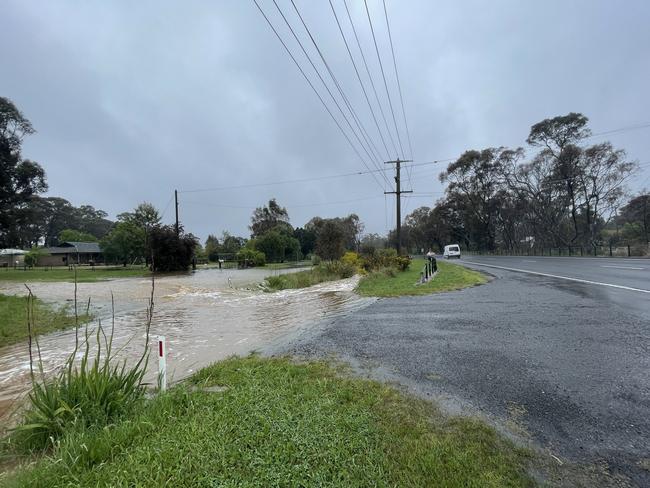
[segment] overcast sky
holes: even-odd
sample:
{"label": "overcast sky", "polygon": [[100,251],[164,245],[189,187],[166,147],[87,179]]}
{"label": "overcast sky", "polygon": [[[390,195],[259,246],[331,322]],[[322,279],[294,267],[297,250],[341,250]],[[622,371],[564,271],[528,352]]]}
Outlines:
{"label": "overcast sky", "polygon": [[[333,175],[367,170],[303,78],[251,0],[191,1],[43,1],[3,0],[0,6],[0,95],[12,99],[38,130],[24,142],[24,157],[39,161],[46,169],[51,194],[106,210],[113,217],[145,200],[154,203],[171,223],[173,189],[194,190]],[[593,133],[650,123],[650,1],[440,1],[386,0],[415,163],[456,157],[465,150],[497,146],[522,146],[533,122],[574,111],[588,115]],[[382,195],[387,185],[379,172],[377,181],[369,174],[290,184],[180,193],[180,214],[186,230],[202,237],[225,230],[247,237],[251,210],[273,197],[288,208],[293,226],[301,226],[313,216],[332,217],[356,212],[366,224],[366,231],[383,233],[394,224],[394,198]],[[387,157],[327,0],[294,0],[341,86],[384,159]],[[381,0],[368,0],[404,150],[400,157],[409,156]],[[632,188],[650,187],[650,127],[607,135],[616,147],[626,149],[630,158],[644,164]],[[405,211],[432,203],[444,190],[437,177],[444,164],[415,166],[404,186],[422,194],[404,200]],[[393,124],[362,0],[347,0],[388,122]],[[339,115],[270,0],[258,0],[335,114]],[[289,0],[277,0],[316,63],[320,61]],[[342,0],[332,0],[363,77],[367,81]],[[353,141],[354,137],[341,118],[341,124]],[[385,126],[374,104],[380,127]]]}

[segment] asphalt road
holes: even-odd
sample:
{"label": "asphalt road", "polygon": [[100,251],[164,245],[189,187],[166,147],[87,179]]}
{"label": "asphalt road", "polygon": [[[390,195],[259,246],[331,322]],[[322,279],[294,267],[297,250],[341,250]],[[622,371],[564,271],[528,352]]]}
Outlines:
{"label": "asphalt road", "polygon": [[[312,356],[335,355],[360,366],[370,376],[398,382],[412,392],[437,400],[452,411],[482,415],[500,429],[555,456],[565,466],[579,466],[589,479],[582,486],[650,486],[650,294],[630,289],[650,290],[650,261],[565,258],[473,258],[462,259],[461,263],[486,271],[495,278],[488,284],[460,291],[426,296],[383,299],[353,313],[324,322],[294,340],[283,352]],[[565,486],[575,486],[582,475],[560,475],[552,481]],[[502,267],[527,270],[545,275],[506,270]],[[544,275],[565,276],[571,280]]]}
{"label": "asphalt road", "polygon": [[596,287],[600,294],[600,298],[619,305],[629,312],[639,313],[650,320],[650,259],[594,258],[530,257],[503,257],[481,256],[467,256],[462,259],[464,264],[481,264],[478,268],[483,270],[508,268],[530,273],[537,273],[541,277],[556,277],[565,281],[588,284]]}

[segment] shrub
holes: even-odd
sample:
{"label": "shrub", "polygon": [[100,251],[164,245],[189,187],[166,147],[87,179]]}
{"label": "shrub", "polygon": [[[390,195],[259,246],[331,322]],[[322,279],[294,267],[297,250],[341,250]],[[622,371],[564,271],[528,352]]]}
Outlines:
{"label": "shrub", "polygon": [[377,253],[380,258],[389,259],[394,258],[398,256],[396,249],[392,248],[386,248],[384,249],[380,249]]}
{"label": "shrub", "polygon": [[335,275],[341,278],[348,278],[353,276],[356,272],[356,266],[345,262],[341,261],[334,261],[328,262],[320,266],[324,272],[331,275]]}
{"label": "shrub", "polygon": [[357,253],[351,251],[347,251],[341,259],[342,263],[352,266],[356,269],[362,268],[363,260]]}
{"label": "shrub", "polygon": [[198,240],[191,234],[185,234],[181,232],[178,236],[174,227],[165,225],[159,225],[150,228],[148,238],[149,254],[153,259],[154,271],[160,271],[167,272],[187,270],[191,264],[194,257],[194,251],[198,244]]}
{"label": "shrub", "polygon": [[392,268],[396,270],[403,271],[407,270],[411,262],[411,258],[407,256],[399,256],[394,249],[383,249],[372,255],[363,256],[362,265],[363,269],[370,272],[388,268]]}
{"label": "shrub", "polygon": [[37,265],[38,261],[41,257],[46,255],[45,251],[40,248],[34,247],[28,252],[24,256],[24,261],[25,265],[31,268]]}
{"label": "shrub", "polygon": [[266,256],[263,252],[252,249],[247,248],[243,248],[236,254],[236,258],[239,264],[245,267],[252,265],[253,266],[264,266],[266,263]]}
{"label": "shrub", "polygon": [[400,271],[406,271],[409,267],[411,263],[411,258],[408,256],[399,256],[394,258],[394,261],[396,265]]}
{"label": "shrub", "polygon": [[321,264],[322,260],[318,255],[314,254],[313,256],[312,254],[312,264],[313,266],[317,266]]}

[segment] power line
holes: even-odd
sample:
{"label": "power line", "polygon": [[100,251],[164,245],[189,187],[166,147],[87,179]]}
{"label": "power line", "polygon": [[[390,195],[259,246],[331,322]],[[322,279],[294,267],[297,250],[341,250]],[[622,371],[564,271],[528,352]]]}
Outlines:
{"label": "power line", "polygon": [[[292,208],[302,208],[319,206],[351,203],[381,198],[383,195],[373,195],[369,196],[352,199],[336,201],[314,203],[298,204],[292,205],[288,203],[287,207]],[[223,204],[211,202],[193,201],[184,201],[185,204],[200,205],[221,208],[223,208],[253,210],[259,207],[258,206],[246,205],[239,205]]]}
{"label": "power line", "polygon": [[400,149],[401,155],[403,155],[404,151],[402,145],[401,139],[395,116],[391,98],[390,95],[381,58],[378,47],[374,30],[367,2],[367,0],[364,0],[365,9],[366,11],[376,52],[383,80],[387,96],[391,113],[395,128]]}
{"label": "power line", "polygon": [[[338,80],[331,69],[329,65],[311,32],[304,20],[294,1],[295,0],[291,0],[292,5],[316,50],[340,95],[348,109],[358,129],[371,152],[374,150],[374,157],[379,161],[381,157],[374,143],[368,134],[364,126],[342,88]],[[373,158],[369,156],[372,161]],[[389,184],[388,180],[385,181]]]}
{"label": "power line", "polygon": [[620,133],[646,128],[650,128],[650,123],[643,123],[641,124],[615,129],[601,132],[592,134],[589,136],[585,137],[585,139],[590,138],[606,135]]}
{"label": "power line", "polygon": [[[296,41],[329,95],[343,117],[345,121],[355,137],[357,141],[372,163],[373,159],[373,156],[371,156],[369,151],[364,144],[349,120],[347,116],[332,93],[328,85],[323,78],[320,72],[314,63],[311,57],[306,50],[303,44],[298,37],[293,28],[281,9],[276,0],[272,0],[276,8]],[[364,165],[369,169],[367,163],[363,160]]]}
{"label": "power line", "polygon": [[388,158],[391,156],[383,134],[381,130],[371,103],[368,96],[366,89],[359,72],[345,35],[334,6],[331,0],[329,0],[329,3],[347,51],[354,68],[357,78],[360,84],[365,98],[371,113],[374,122],[385,150]]}
{"label": "power line", "polygon": [[387,28],[391,50],[393,62],[401,105],[407,137],[411,158],[413,160],[413,154],[411,142],[410,133],[405,112],[405,107],[401,87],[397,66],[393,43],[392,38],[385,0],[383,0],[383,4]]}
{"label": "power line", "polygon": [[[413,154],[410,133],[405,112],[405,108],[397,66],[396,59],[392,37],[385,0],[383,0],[383,6],[389,40],[395,74],[402,111],[410,154],[410,159],[413,159]],[[411,172],[411,168],[407,166],[407,173],[409,185],[412,187]]]}
{"label": "power line", "polygon": [[[380,168],[372,170],[352,172],[330,175],[302,178],[282,180],[270,182],[265,182],[237,185],[192,189],[178,190],[179,193],[192,193],[207,192],[258,187],[279,185],[309,182],[363,175],[375,173],[384,173],[391,170],[390,168]],[[442,163],[454,160],[456,158],[445,159],[425,162],[416,163],[409,165],[416,167]]]}
{"label": "power line", "polygon": [[162,219],[165,215],[166,211],[168,210],[169,206],[174,198],[174,195],[171,195],[160,216],[161,221]]}
{"label": "power line", "polygon": [[359,50],[374,94],[387,132],[392,145],[397,154],[397,148],[391,132],[389,128],[383,108],[379,98],[373,78],[367,63],[367,61],[362,47],[347,4],[347,0],[343,0],[349,22],[353,31],[357,46]]}
{"label": "power line", "polygon": [[[316,89],[311,81],[304,71],[302,67],[298,62],[295,57],[286,44],[256,0],[253,0],[256,6],[290,57],[302,75],[316,95],[325,109],[337,126],[345,138],[365,167],[369,170],[370,169],[356,147],[352,142],[347,134],[329,108],[318,91]],[[381,184],[373,173],[373,178],[380,188],[384,189]]]}

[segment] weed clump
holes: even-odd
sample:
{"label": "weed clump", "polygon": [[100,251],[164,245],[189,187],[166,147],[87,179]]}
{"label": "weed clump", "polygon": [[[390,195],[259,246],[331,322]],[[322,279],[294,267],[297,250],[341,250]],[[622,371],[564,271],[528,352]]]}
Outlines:
{"label": "weed clump", "polygon": [[[59,440],[72,432],[99,429],[111,424],[130,413],[143,400],[145,389],[143,379],[148,361],[148,350],[147,346],[153,310],[153,283],[152,279],[152,293],[147,313],[146,340],[143,352],[134,366],[127,366],[126,361],[117,362],[112,351],[114,330],[114,305],[112,300],[113,315],[110,333],[108,337],[100,321],[94,333],[90,333],[86,324],[83,340],[80,345],[75,285],[75,318],[77,325],[74,350],[68,357],[63,367],[53,377],[46,377],[36,336],[33,310],[34,298],[29,288],[27,321],[32,389],[28,397],[29,401],[21,423],[13,431],[7,440],[9,446],[19,452],[44,451],[56,445]],[[32,344],[37,345],[37,358],[33,355]],[[82,357],[77,364],[79,352]]]}
{"label": "weed clump", "polygon": [[315,266],[310,270],[284,274],[265,278],[265,288],[269,291],[276,291],[286,289],[290,289],[305,288],[322,282],[348,278],[353,277],[357,270],[353,264],[341,261],[328,261]]}

